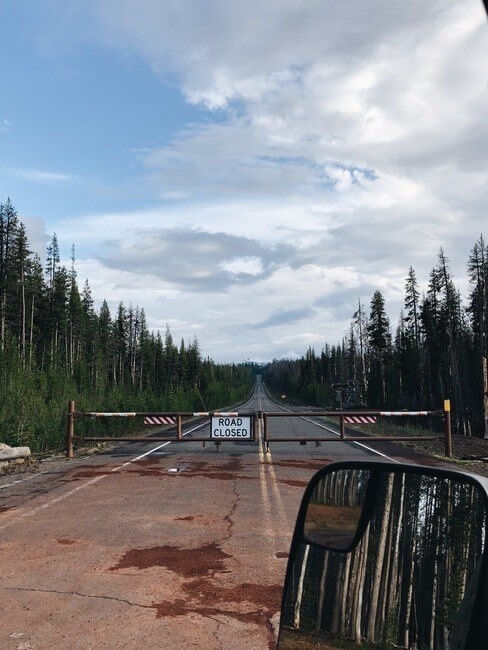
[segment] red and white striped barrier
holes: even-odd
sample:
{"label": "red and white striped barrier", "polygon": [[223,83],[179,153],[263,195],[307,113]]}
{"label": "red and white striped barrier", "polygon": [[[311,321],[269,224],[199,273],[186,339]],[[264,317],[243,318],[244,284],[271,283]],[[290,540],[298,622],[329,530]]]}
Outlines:
{"label": "red and white striped barrier", "polygon": [[176,419],[172,417],[164,416],[145,416],[144,419],[144,424],[149,425],[162,425],[166,424],[169,425],[173,425],[176,423]]}
{"label": "red and white striped barrier", "polygon": [[366,416],[360,415],[362,416],[344,416],[344,422],[350,424],[377,424],[377,416]]}
{"label": "red and white striped barrier", "polygon": [[134,412],[89,412],[85,414],[83,414],[88,416],[105,417],[136,417],[137,414]]}
{"label": "red and white striped barrier", "polygon": [[236,412],[194,412],[193,415],[194,417],[213,416],[234,417],[238,417],[240,413]]}
{"label": "red and white striped barrier", "polygon": [[432,412],[426,411],[385,411],[380,413],[381,416],[425,416],[430,414]]}

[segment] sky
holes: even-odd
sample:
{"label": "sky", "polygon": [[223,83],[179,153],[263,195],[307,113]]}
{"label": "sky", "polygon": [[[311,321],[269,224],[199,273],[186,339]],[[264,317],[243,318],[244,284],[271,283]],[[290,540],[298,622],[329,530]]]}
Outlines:
{"label": "sky", "polygon": [[393,328],[399,316],[408,266],[414,266],[423,290],[440,246],[446,251],[456,283],[467,295],[466,261],[471,247],[488,222],[488,23],[480,0],[369,0],[205,0],[81,0],[67,3],[61,0],[0,1],[0,202],[10,196],[27,228],[33,249],[44,255],[47,239],[56,231],[66,263],[74,243],[80,284],[88,277],[97,306],[105,297],[114,311],[119,301],[144,307],[150,328],[163,330],[168,322],[176,339],[198,337],[202,352],[220,362],[297,356],[312,344],[317,350],[342,338],[359,298],[367,304],[376,288],[384,293]]}

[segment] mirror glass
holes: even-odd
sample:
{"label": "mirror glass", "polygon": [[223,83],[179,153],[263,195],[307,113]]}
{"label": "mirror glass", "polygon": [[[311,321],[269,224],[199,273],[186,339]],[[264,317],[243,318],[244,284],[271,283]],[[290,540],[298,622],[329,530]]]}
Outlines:
{"label": "mirror glass", "polygon": [[[303,540],[296,549],[285,589],[285,599],[281,619],[279,648],[396,647],[418,649],[464,648],[485,541],[486,517],[485,498],[481,488],[460,479],[399,471],[374,470],[369,477],[364,470],[350,469],[330,474],[327,479],[327,497],[319,496],[322,480],[314,492]],[[363,504],[365,511],[358,537],[351,552],[339,552],[340,545],[348,546],[358,528],[358,511]],[[332,523],[325,522],[326,516],[316,516],[317,506],[322,501],[333,517]],[[322,548],[310,542],[314,538],[326,541],[334,550]],[[344,521],[346,532],[343,536],[338,531],[340,519]],[[345,485],[357,485],[357,489],[348,494]],[[366,484],[371,485],[366,497]]]}
{"label": "mirror glass", "polygon": [[327,475],[317,482],[307,507],[304,524],[304,533],[306,541],[339,550],[344,550],[352,544],[357,531],[370,475],[370,470],[353,470],[345,469]]}

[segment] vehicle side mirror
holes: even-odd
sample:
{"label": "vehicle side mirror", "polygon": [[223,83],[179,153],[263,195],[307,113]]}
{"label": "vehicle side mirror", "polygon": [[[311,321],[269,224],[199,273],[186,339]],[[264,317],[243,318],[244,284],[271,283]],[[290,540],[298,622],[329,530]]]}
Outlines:
{"label": "vehicle side mirror", "polygon": [[298,516],[288,564],[283,598],[278,647],[282,649],[310,647],[340,647],[345,641],[354,647],[366,642],[371,646],[411,648],[474,648],[487,646],[486,615],[480,613],[488,605],[486,544],[488,503],[488,480],[458,471],[376,461],[359,461],[329,465],[314,476],[306,490]]}

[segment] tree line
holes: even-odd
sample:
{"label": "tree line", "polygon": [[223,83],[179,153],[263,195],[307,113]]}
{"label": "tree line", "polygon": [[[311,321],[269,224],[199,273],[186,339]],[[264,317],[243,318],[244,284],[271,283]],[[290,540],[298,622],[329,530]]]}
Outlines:
{"label": "tree line", "polygon": [[[247,395],[253,382],[252,370],[246,365],[220,365],[202,357],[197,340],[176,344],[168,327],[164,333],[149,331],[143,308],[120,304],[113,315],[106,300],[96,310],[88,281],[80,289],[77,278],[74,246],[71,253],[71,264],[68,268],[60,263],[60,252],[57,237],[53,235],[47,247],[45,264],[30,250],[26,230],[11,201],[7,199],[0,207],[0,440],[9,444],[29,444],[36,452],[62,447],[67,400],[75,399],[79,410],[205,410],[235,403]],[[134,424],[89,422],[90,430],[106,431]]]}
{"label": "tree line", "polygon": [[326,345],[318,355],[311,346],[300,360],[275,360],[265,368],[264,375],[270,387],[283,392],[296,401],[312,405],[348,407],[367,406],[373,408],[441,409],[444,399],[450,398],[453,406],[453,427],[455,432],[465,435],[488,436],[488,387],[487,368],[488,346],[488,247],[481,234],[471,249],[467,263],[470,290],[467,303],[463,303],[451,273],[447,256],[441,248],[435,266],[430,273],[427,292],[421,293],[415,270],[410,266],[406,279],[404,305],[396,328],[393,332],[385,307],[385,298],[379,290],[374,292],[368,310],[359,300],[347,332],[340,344]]}

